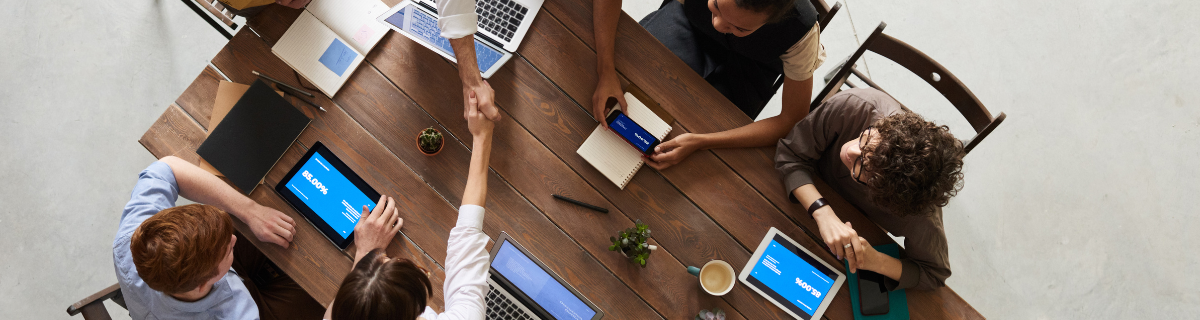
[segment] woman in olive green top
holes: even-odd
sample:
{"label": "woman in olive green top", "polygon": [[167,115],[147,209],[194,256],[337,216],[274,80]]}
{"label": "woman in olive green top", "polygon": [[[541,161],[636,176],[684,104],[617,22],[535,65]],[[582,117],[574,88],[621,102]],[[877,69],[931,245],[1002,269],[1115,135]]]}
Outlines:
{"label": "woman in olive green top", "polygon": [[[796,125],[789,134],[777,143],[776,167],[792,200],[808,208],[818,225],[821,237],[834,255],[846,259],[852,272],[863,269],[877,272],[893,280],[886,283],[889,290],[908,288],[933,289],[944,285],[951,273],[941,208],[961,189],[963,144],[951,135],[947,126],[939,126],[906,109],[886,93],[872,89],[850,89],[833,96]],[[905,236],[905,257],[896,259],[876,251],[863,239],[859,237],[849,222],[844,223],[824,201],[813,184],[813,176],[819,176],[874,223],[896,236]]]}

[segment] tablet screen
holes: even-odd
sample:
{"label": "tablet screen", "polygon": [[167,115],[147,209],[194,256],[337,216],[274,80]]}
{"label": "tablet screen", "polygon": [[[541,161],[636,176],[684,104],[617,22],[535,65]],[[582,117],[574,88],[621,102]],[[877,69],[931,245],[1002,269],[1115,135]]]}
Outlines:
{"label": "tablet screen", "polygon": [[341,238],[335,240],[345,240],[353,231],[354,227],[361,216],[363,206],[374,207],[376,203],[355,185],[319,152],[313,152],[306,162],[297,170],[286,183],[287,190],[291,191],[302,203],[310,209]]}
{"label": "tablet screen", "polygon": [[[388,23],[401,30],[405,31],[411,36],[430,45],[443,54],[454,57],[453,50],[448,40],[440,36],[441,31],[437,24],[437,18],[416,8],[412,3],[384,19]],[[476,59],[480,72],[486,72],[504,56],[503,52],[485,45],[476,38],[475,43]]]}
{"label": "tablet screen", "polygon": [[837,279],[839,275],[802,251],[780,235],[775,234],[759,259],[753,262],[754,266],[746,280],[778,302],[782,303],[795,314],[809,320],[817,310]]}

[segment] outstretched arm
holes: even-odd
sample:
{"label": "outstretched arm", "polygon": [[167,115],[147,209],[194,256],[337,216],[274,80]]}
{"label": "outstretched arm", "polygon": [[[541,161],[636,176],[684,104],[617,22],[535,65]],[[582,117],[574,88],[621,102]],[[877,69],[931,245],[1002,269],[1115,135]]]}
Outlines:
{"label": "outstretched arm", "polygon": [[274,209],[263,206],[243,195],[212,174],[185,160],[172,156],[168,156],[159,160],[170,166],[179,188],[180,195],[196,202],[214,206],[229,213],[248,225],[259,240],[276,244],[285,248],[289,246],[295,232],[295,223],[292,218]]}
{"label": "outstretched arm", "polygon": [[[475,12],[476,4],[474,0],[437,0],[437,7],[439,15],[438,26],[442,32],[441,36],[449,40],[457,60],[459,76],[463,86],[464,118],[468,116],[470,110],[482,110],[487,117],[494,121],[499,120],[499,113],[494,104],[494,92],[488,83],[482,79],[476,60],[475,43],[473,34],[477,31],[477,16]],[[478,100],[478,104],[474,105],[468,102],[468,97],[471,93],[475,94]]]}
{"label": "outstretched arm", "polygon": [[648,163],[653,167],[661,170],[681,162],[696,151],[718,148],[736,148],[769,146],[774,144],[791,130],[793,126],[808,114],[812,94],[813,78],[799,82],[786,77],[783,87],[782,110],[780,115],[748,124],[738,128],[712,133],[685,133],[671,140],[665,141],[656,148],[656,152]]}
{"label": "outstretched arm", "polygon": [[[495,124],[481,113],[474,111],[468,114],[468,123],[469,129],[472,134],[473,145],[467,181],[461,205],[471,205],[484,206],[487,190],[487,179],[491,149],[492,133]],[[477,101],[475,96],[469,96],[469,104]]]}
{"label": "outstretched arm", "polygon": [[598,77],[597,84],[592,100],[592,109],[594,118],[603,125],[607,126],[604,120],[607,110],[607,101],[614,98],[622,108],[627,106],[620,83],[615,70],[614,57],[615,36],[620,15],[622,0],[593,0],[593,15],[594,37],[597,57],[596,72]]}

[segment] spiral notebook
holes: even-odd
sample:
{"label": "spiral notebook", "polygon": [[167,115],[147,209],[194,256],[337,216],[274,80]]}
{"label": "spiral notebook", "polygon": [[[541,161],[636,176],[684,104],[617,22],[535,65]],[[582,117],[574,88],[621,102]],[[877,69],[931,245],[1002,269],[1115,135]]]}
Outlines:
{"label": "spiral notebook", "polygon": [[313,84],[325,95],[332,97],[353,73],[369,52],[390,29],[376,22],[375,17],[389,8],[378,0],[313,0],[272,48],[273,53]]}
{"label": "spiral notebook", "polygon": [[[597,126],[576,152],[622,190],[643,165],[644,161],[641,153],[617,134],[601,125]],[[633,120],[661,141],[672,129],[670,125],[651,110],[640,100],[627,91],[624,96],[628,105],[623,111]]]}

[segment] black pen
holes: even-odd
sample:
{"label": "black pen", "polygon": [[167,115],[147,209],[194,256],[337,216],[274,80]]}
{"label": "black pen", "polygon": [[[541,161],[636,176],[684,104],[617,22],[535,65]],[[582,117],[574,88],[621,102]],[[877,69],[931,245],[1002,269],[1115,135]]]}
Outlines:
{"label": "black pen", "polygon": [[326,112],[326,109],[304,98],[297,95],[290,90],[286,90],[285,88],[281,88],[281,92],[282,91],[286,94],[292,95],[294,97],[314,107],[318,108],[321,112]]}
{"label": "black pen", "polygon": [[263,74],[257,71],[252,71],[253,74],[266,80],[273,82],[277,84],[288,88],[294,91],[309,97],[315,97],[314,95],[308,92],[296,87],[292,86],[270,77]]}
{"label": "black pen", "polygon": [[598,211],[604,213],[609,213],[608,209],[586,203],[563,196],[556,194],[552,194],[553,197],[562,200],[593,210]]}

